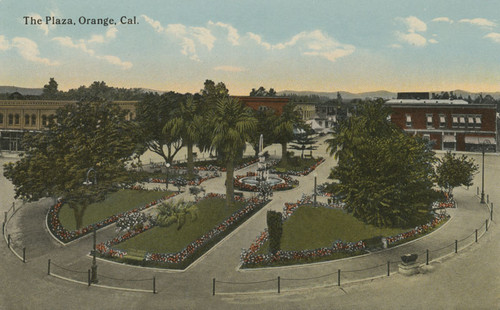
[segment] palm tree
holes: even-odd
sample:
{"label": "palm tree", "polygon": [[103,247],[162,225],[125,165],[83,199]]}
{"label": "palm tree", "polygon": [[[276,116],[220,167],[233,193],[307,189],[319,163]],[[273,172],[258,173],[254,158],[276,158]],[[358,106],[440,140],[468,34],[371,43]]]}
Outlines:
{"label": "palm tree", "polygon": [[274,130],[274,134],[277,138],[277,142],[281,143],[282,149],[282,156],[281,160],[284,165],[287,161],[287,143],[294,139],[294,135],[293,130],[301,121],[300,115],[295,109],[296,105],[291,102],[284,106],[282,113],[277,120]]}
{"label": "palm tree", "polygon": [[189,96],[185,102],[181,102],[178,109],[175,113],[175,117],[166,123],[163,129],[163,133],[168,133],[182,140],[182,144],[187,147],[187,167],[188,177],[191,178],[194,173],[193,146],[198,140],[200,132],[200,127],[203,121],[203,119],[199,112],[199,105],[194,101],[192,96]]}
{"label": "palm tree", "polygon": [[186,222],[188,216],[190,217],[191,221],[195,221],[198,217],[198,208],[196,204],[186,203],[182,199],[175,202],[166,202],[159,206],[156,220],[160,226],[167,227],[173,224],[173,223],[177,223],[177,230],[181,229]]}
{"label": "palm tree", "polygon": [[213,124],[212,147],[216,150],[221,159],[225,162],[227,174],[226,177],[226,204],[228,207],[233,204],[234,196],[234,186],[233,182],[234,172],[234,160],[242,156],[246,143],[250,138],[251,132],[255,130],[257,125],[257,121],[253,116],[250,108],[244,106],[238,99],[227,96],[218,100],[216,106],[211,115],[211,119]]}
{"label": "palm tree", "polygon": [[367,139],[373,139],[379,137],[386,137],[391,135],[396,129],[395,125],[388,119],[391,113],[391,109],[384,105],[383,100],[365,102],[360,108],[358,113],[340,122],[338,126],[335,128],[331,138],[325,141],[328,145],[327,151],[330,150],[330,155],[334,155],[334,159],[343,160],[353,156],[357,146],[365,144]]}

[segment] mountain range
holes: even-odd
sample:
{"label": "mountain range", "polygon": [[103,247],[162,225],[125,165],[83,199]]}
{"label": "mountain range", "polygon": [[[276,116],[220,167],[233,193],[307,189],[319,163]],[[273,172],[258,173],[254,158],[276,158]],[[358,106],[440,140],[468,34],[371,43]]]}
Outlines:
{"label": "mountain range", "polygon": [[[383,90],[378,91],[364,92],[358,93],[354,93],[343,91],[338,91],[343,99],[356,99],[375,98],[392,99],[397,97],[397,93]],[[317,95],[321,97],[327,97],[331,99],[337,98],[337,91],[333,92],[302,91],[288,90],[284,90],[276,93],[279,95],[289,95],[293,94],[305,96],[312,95]],[[500,92],[494,92],[490,93],[486,92],[470,92],[462,90],[454,90],[453,93],[458,96],[462,96],[465,100],[470,95],[472,99],[473,99],[481,94],[484,96],[489,95],[496,99],[500,99]],[[430,93],[434,93],[438,94],[442,91],[430,91]]]}
{"label": "mountain range", "polygon": [[[389,99],[396,98],[397,93],[383,90],[376,91],[355,93],[344,91],[338,91],[343,99],[354,99],[377,98]],[[18,92],[23,95],[41,95],[43,91],[43,88],[28,88],[13,86],[0,86],[0,94],[5,93],[11,93]],[[290,95],[292,94],[306,96],[311,95],[315,95],[332,99],[337,98],[337,91],[331,92],[307,91],[285,90],[276,92],[279,95]],[[484,96],[489,95],[496,99],[500,99],[500,92],[495,92],[489,93],[485,92],[481,93],[477,92],[470,92],[462,90],[454,90],[453,93],[466,99],[470,95],[472,99],[473,99],[481,94]],[[155,92],[162,93],[165,91],[152,90],[154,89],[140,88],[145,92]],[[430,91],[436,93],[441,93],[441,91]]]}

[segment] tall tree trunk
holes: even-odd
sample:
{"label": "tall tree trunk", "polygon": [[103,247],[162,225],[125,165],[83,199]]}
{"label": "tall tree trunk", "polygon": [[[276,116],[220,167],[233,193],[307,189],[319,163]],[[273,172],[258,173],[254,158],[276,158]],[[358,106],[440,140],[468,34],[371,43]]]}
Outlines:
{"label": "tall tree trunk", "polygon": [[76,228],[77,230],[81,228],[82,228],[84,214],[87,207],[87,205],[73,205],[75,206],[71,206],[71,207],[73,210],[76,226]]}
{"label": "tall tree trunk", "polygon": [[234,174],[234,163],[232,159],[231,159],[226,162],[226,206],[229,207],[233,204],[234,200],[234,180],[233,182]]}
{"label": "tall tree trunk", "polygon": [[282,142],[281,144],[282,152],[281,160],[283,164],[286,164],[287,162],[287,144],[286,142]]}
{"label": "tall tree trunk", "polygon": [[190,180],[193,176],[194,174],[194,170],[193,151],[193,144],[191,143],[187,143],[187,169],[188,177]]}

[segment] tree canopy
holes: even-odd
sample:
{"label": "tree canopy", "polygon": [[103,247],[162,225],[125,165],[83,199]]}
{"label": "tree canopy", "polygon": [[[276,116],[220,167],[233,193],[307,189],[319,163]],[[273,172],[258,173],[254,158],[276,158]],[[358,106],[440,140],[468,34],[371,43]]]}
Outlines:
{"label": "tree canopy", "polygon": [[[122,111],[117,105],[104,101],[82,102],[65,106],[57,111],[56,117],[50,120],[48,129],[40,132],[26,134],[22,141],[25,151],[20,160],[6,165],[4,174],[7,179],[11,180],[15,187],[16,198],[20,198],[30,201],[34,201],[44,197],[61,197],[74,210],[77,227],[81,226],[84,211],[89,204],[103,199],[108,192],[116,190],[118,185],[128,180],[128,175],[125,166],[137,149],[137,129],[134,123],[125,120],[126,111]],[[93,185],[83,185],[88,176]]]}
{"label": "tree canopy", "polygon": [[435,193],[433,189],[434,153],[429,150],[421,138],[409,135],[398,129],[388,120],[389,110],[380,102],[368,102],[361,106],[359,113],[344,121],[335,129],[332,139],[328,140],[330,152],[338,157],[338,165],[332,169],[331,177],[338,180],[338,184],[334,184],[334,193],[346,203],[347,210],[364,222],[378,226],[406,227],[426,221],[429,216],[430,206],[435,198]]}
{"label": "tree canopy", "polygon": [[179,152],[182,147],[182,141],[176,133],[172,131],[164,131],[164,126],[176,117],[175,112],[179,110],[181,102],[185,101],[185,95],[173,92],[170,92],[160,95],[156,93],[148,93],[145,98],[136,104],[136,120],[139,125],[142,135],[142,139],[145,146],[151,151],[161,156],[165,162],[171,163],[175,155]]}
{"label": "tree canopy", "polygon": [[436,183],[445,191],[446,191],[450,197],[454,188],[460,186],[472,186],[473,177],[478,171],[478,165],[474,163],[474,160],[464,155],[458,156],[448,151],[438,162],[436,169]]}

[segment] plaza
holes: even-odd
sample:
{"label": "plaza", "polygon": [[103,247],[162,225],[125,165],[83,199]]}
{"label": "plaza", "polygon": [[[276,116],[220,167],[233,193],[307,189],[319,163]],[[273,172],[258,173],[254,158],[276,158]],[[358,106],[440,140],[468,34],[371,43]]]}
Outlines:
{"label": "plaza", "polygon": [[[5,279],[2,283],[2,304],[7,308],[39,308],[56,309],[101,307],[108,309],[137,307],[152,308],[246,308],[284,309],[335,308],[405,308],[416,309],[427,308],[490,309],[499,305],[499,295],[495,289],[500,283],[496,270],[500,267],[496,257],[500,250],[495,238],[499,235],[495,220],[488,224],[488,232],[484,230],[485,221],[490,215],[488,208],[479,202],[475,188],[457,188],[454,194],[459,207],[448,210],[452,218],[439,229],[426,236],[400,246],[338,261],[286,267],[243,270],[239,268],[241,248],[246,248],[265,227],[265,210],[281,211],[284,203],[299,200],[304,193],[312,195],[314,174],[298,177],[299,185],[291,191],[275,192],[272,201],[191,265],[184,272],[135,267],[98,260],[99,284],[86,286],[87,271],[93,259],[88,255],[92,245],[92,236],[86,236],[64,246],[54,240],[45,228],[45,215],[52,201],[47,200],[23,205],[20,201],[15,202],[17,211],[9,221],[6,230],[12,239],[12,248],[20,254],[25,247],[27,263],[24,263],[9,250],[6,243],[1,244],[4,261],[0,270]],[[398,262],[400,255],[418,252],[422,272],[410,278],[397,273],[397,263],[389,267],[390,277],[386,275],[387,262]],[[486,154],[485,190],[491,203],[500,202],[500,195],[496,193],[495,173],[500,163],[497,154]],[[321,143],[316,155],[325,157],[326,161],[316,169],[318,181],[324,182],[336,160],[326,154],[326,145]],[[2,211],[8,211],[13,202],[13,186],[2,175]],[[224,175],[202,183],[207,192],[224,193]],[[111,226],[97,232],[97,242],[104,241],[117,234]],[[63,279],[47,275],[47,261],[51,259],[51,273],[67,278]],[[252,165],[235,172],[240,175],[256,169]],[[425,266],[425,253],[427,249],[431,251],[430,264]],[[343,269],[341,285],[337,285],[337,272]],[[474,239],[475,229],[481,228],[478,243]],[[274,145],[267,148],[271,155],[280,146]],[[473,183],[479,187],[481,175],[477,174]],[[458,253],[454,253],[454,240],[459,240]],[[278,276],[281,280],[280,294],[276,293]],[[156,294],[151,291],[154,277]],[[470,155],[480,162],[480,155]],[[214,295],[213,278],[217,282]],[[187,190],[176,198],[188,194]],[[2,163],[10,160],[2,157]]]}

